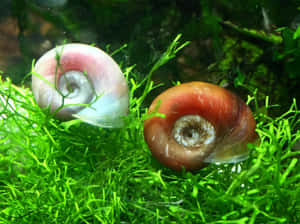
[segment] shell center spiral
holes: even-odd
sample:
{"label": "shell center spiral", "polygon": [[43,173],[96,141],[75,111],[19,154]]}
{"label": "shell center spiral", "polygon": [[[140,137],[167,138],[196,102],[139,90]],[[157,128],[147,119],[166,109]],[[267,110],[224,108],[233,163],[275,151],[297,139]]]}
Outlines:
{"label": "shell center spiral", "polygon": [[207,145],[213,143],[215,140],[216,136],[216,132],[214,126],[205,119],[202,117],[198,115],[185,115],[176,120],[176,121],[173,126],[172,133],[173,138],[175,139],[177,143],[181,144],[188,147],[199,147],[203,145]]}
{"label": "shell center spiral", "polygon": [[64,97],[68,99],[74,101],[71,103],[80,104],[85,104],[90,103],[94,96],[94,91],[93,87],[91,83],[88,79],[87,75],[82,72],[78,71],[68,71],[62,75],[59,80],[58,85],[58,89],[62,95]]}

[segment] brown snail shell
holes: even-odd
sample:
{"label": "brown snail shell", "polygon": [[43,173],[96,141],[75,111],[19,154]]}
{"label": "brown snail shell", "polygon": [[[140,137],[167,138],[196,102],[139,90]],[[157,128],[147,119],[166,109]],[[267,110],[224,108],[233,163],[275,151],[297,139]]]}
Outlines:
{"label": "brown snail shell", "polygon": [[229,91],[216,85],[202,82],[191,82],[172,87],[161,94],[154,100],[149,109],[149,113],[154,112],[157,107],[159,113],[165,114],[165,118],[157,116],[152,117],[146,120],[144,124],[144,137],[154,157],[159,160],[162,164],[175,170],[181,170],[183,166],[187,170],[193,170],[202,168],[208,163],[229,163],[242,161],[248,157],[248,151],[247,144],[254,142],[257,138],[257,134],[255,133],[256,123],[249,107],[238,97]]}

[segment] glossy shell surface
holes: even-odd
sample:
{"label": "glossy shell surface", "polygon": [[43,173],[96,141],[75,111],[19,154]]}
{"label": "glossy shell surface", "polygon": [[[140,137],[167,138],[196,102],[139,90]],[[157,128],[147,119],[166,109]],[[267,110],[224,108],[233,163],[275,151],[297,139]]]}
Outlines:
{"label": "glossy shell surface", "polygon": [[[202,82],[191,82],[172,87],[161,94],[154,100],[149,109],[149,113],[154,112],[156,107],[159,113],[165,114],[165,119],[157,116],[147,119],[144,124],[144,137],[153,155],[163,164],[175,170],[181,170],[183,166],[187,171],[202,168],[208,163],[226,163],[242,161],[248,157],[248,148],[246,144],[255,142],[257,136],[255,132],[256,124],[251,111],[247,105],[238,97],[229,91],[216,85]],[[179,131],[173,131],[179,127],[176,124],[179,120],[183,120],[182,127]],[[184,142],[181,137],[178,138],[174,133],[184,134]]]}
{"label": "glossy shell surface", "polygon": [[[34,69],[32,79],[32,89],[37,103],[42,107],[49,107],[53,113],[59,108],[56,114],[57,118],[66,120],[70,119],[77,118],[89,123],[103,127],[117,127],[121,125],[122,116],[126,116],[129,102],[127,82],[118,65],[112,58],[100,49],[89,45],[76,43],[59,46],[45,53],[36,63]],[[70,83],[69,86],[60,87],[60,83],[64,83],[65,78],[67,84]],[[64,94],[68,89],[72,89],[69,94]],[[66,77],[73,77],[68,80]],[[85,104],[83,105],[73,105],[75,104]],[[73,73],[78,75],[73,76]],[[63,75],[68,74],[68,76]]]}

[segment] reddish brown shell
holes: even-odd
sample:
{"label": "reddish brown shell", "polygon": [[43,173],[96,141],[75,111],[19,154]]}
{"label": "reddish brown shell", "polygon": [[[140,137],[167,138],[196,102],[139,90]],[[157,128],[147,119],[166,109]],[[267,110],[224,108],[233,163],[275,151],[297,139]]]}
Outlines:
{"label": "reddish brown shell", "polygon": [[[162,164],[175,170],[181,170],[183,166],[187,170],[192,170],[201,168],[208,162],[233,162],[240,161],[247,158],[248,152],[247,144],[255,141],[257,137],[255,132],[256,124],[250,109],[241,99],[229,91],[216,85],[202,82],[191,82],[172,87],[161,94],[154,100],[149,109],[149,113],[153,112],[160,102],[158,112],[165,114],[165,118],[157,117],[153,117],[146,120],[144,124],[144,137],[152,153]],[[172,135],[172,130],[176,121],[186,115],[199,115],[215,127],[215,139],[209,144],[202,144],[201,146],[191,147],[183,145],[177,142]]]}

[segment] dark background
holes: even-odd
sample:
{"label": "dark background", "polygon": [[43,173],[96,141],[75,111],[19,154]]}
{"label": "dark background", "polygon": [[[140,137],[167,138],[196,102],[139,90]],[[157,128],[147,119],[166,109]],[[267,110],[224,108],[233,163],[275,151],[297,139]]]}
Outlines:
{"label": "dark background", "polygon": [[[164,87],[157,89],[152,98],[164,89],[172,85],[172,81],[178,81],[184,82],[194,80],[208,81],[228,88],[239,94],[244,99],[257,88],[257,99],[263,104],[265,96],[270,96],[271,103],[282,105],[274,110],[275,114],[285,111],[291,103],[293,98],[297,98],[299,103],[300,91],[300,43],[299,38],[293,38],[300,21],[299,1],[293,0],[242,0],[150,0],[19,0],[1,0],[0,15],[0,68],[3,78],[10,77],[15,84],[20,84],[26,74],[30,71],[33,59],[37,59],[47,50],[65,42],[81,42],[95,45],[110,53],[127,43],[128,46],[113,58],[124,67],[136,64],[136,71],[141,78],[147,75],[151,67],[178,33],[182,33],[182,42],[187,40],[192,42],[180,52],[178,56],[154,74],[153,79],[157,82],[165,83]],[[270,36],[282,38],[280,42],[265,39]],[[248,32],[243,32],[246,28],[259,35],[252,35]],[[226,22],[236,25],[238,29],[228,26]],[[25,83],[29,84],[30,80],[26,79]]]}

